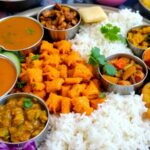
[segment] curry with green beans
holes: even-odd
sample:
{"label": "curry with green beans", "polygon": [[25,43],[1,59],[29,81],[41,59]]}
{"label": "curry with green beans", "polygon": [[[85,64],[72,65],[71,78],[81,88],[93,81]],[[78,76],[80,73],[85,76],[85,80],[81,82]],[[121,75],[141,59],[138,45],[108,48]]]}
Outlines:
{"label": "curry with green beans", "polygon": [[16,98],[12,98],[8,100],[5,104],[0,105],[0,140],[8,142],[22,142],[30,139],[34,137],[40,133],[42,131],[46,124],[48,119],[48,115],[46,111],[42,106],[37,100],[37,99],[25,97],[23,95],[22,97]]}

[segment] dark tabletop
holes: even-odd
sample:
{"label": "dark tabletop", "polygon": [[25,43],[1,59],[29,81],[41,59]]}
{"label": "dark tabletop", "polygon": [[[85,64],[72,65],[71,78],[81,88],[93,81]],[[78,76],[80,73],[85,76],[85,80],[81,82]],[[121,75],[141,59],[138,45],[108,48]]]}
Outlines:
{"label": "dark tabletop", "polygon": [[[55,2],[64,3],[72,4],[75,3],[92,3],[96,4],[95,0],[41,0],[41,2],[39,6],[45,6],[50,4],[54,4]],[[148,16],[142,12],[141,13],[140,7],[138,1],[139,0],[127,0],[125,3],[119,6],[116,7],[121,9],[124,8],[132,8],[134,10],[138,10],[144,17],[148,18]],[[14,14],[15,13],[17,12],[11,12],[10,10],[8,11],[9,10],[5,11],[1,11],[0,9],[0,18],[10,15]]]}

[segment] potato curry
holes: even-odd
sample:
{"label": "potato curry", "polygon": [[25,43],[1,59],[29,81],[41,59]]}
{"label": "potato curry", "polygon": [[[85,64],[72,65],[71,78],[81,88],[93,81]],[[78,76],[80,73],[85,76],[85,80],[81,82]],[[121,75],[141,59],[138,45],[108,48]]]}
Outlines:
{"label": "potato curry", "polygon": [[122,85],[128,85],[126,86],[130,85],[135,84],[141,81],[142,81],[145,76],[145,74],[142,66],[137,63],[132,59],[125,57],[117,57],[117,58],[110,60],[109,59],[109,63],[113,65],[117,70],[116,74],[114,75],[116,76],[110,76],[104,73],[103,72],[103,76],[104,78],[112,83]]}
{"label": "potato curry", "polygon": [[15,98],[11,98],[4,104],[0,105],[0,140],[8,142],[22,142],[30,139],[34,137],[40,133],[43,129],[45,126],[48,119],[48,117],[47,113],[42,106],[37,100],[38,99],[33,99],[26,97],[22,96],[22,97]]}

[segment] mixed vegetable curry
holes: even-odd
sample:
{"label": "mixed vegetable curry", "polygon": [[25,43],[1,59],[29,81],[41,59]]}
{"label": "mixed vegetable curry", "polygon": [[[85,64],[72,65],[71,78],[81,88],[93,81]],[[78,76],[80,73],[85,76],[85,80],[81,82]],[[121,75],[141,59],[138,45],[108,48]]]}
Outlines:
{"label": "mixed vegetable curry", "polygon": [[103,76],[104,78],[112,83],[122,85],[128,85],[135,84],[141,81],[142,81],[145,76],[145,74],[142,66],[138,64],[132,59],[125,57],[117,57],[117,58],[109,60],[109,63],[113,65],[116,69],[116,72],[114,76],[110,76],[105,73],[103,73]]}
{"label": "mixed vegetable curry", "polygon": [[0,140],[10,142],[20,142],[28,140],[34,137],[40,133],[43,129],[48,119],[48,117],[47,113],[40,103],[36,100],[38,99],[32,99],[27,97],[21,96],[23,97],[16,98],[12,98],[8,100],[5,104],[1,105],[0,106]]}

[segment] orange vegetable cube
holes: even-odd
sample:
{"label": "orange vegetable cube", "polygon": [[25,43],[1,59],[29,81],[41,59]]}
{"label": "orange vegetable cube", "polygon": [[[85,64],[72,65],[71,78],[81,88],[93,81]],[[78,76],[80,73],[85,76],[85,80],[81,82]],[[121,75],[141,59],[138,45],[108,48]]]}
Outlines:
{"label": "orange vegetable cube", "polygon": [[42,69],[36,68],[30,68],[28,69],[27,70],[27,74],[26,74],[28,78],[30,83],[37,82],[42,82],[43,80],[42,72],[43,74]]}
{"label": "orange vegetable cube", "polygon": [[65,54],[63,53],[69,53],[71,49],[71,42],[70,42],[66,40],[62,40],[58,42],[53,43],[55,44],[54,45],[60,52],[61,53]]}
{"label": "orange vegetable cube", "polygon": [[82,80],[82,78],[78,77],[80,78],[77,77],[75,78],[65,78],[65,84],[77,84],[81,82]]}
{"label": "orange vegetable cube", "polygon": [[68,97],[68,91],[70,90],[71,86],[72,85],[64,85],[63,87],[62,85],[61,91],[61,95],[66,97],[67,95]]}
{"label": "orange vegetable cube", "polygon": [[67,78],[67,66],[65,65],[61,65],[59,66],[60,76],[62,78]]}
{"label": "orange vegetable cube", "polygon": [[98,97],[99,95],[99,91],[95,84],[93,83],[95,82],[90,81],[89,85],[88,85],[84,91],[82,93],[83,95],[88,97],[89,99],[93,99]]}
{"label": "orange vegetable cube", "polygon": [[94,107],[92,108],[97,109],[98,108],[98,104],[100,104],[104,102],[105,102],[106,98],[98,98],[96,99],[91,99],[90,102],[91,107]]}
{"label": "orange vegetable cube", "polygon": [[65,57],[64,58],[64,62],[69,66],[73,65],[78,62],[82,62],[83,61],[78,52],[74,51],[71,51],[70,54]]}
{"label": "orange vegetable cube", "polygon": [[45,88],[45,84],[42,82],[33,82],[32,84],[31,82],[32,89],[35,90],[39,90],[40,91],[44,89]]}
{"label": "orange vegetable cube", "polygon": [[82,95],[80,95],[85,88],[86,86],[86,84],[76,84],[72,86],[71,90],[68,91],[68,96],[72,98],[74,97],[78,97]]}
{"label": "orange vegetable cube", "polygon": [[33,93],[34,94],[42,99],[44,99],[46,95],[46,91],[44,90],[34,90]]}
{"label": "orange vegetable cube", "polygon": [[53,93],[50,93],[50,94],[47,100],[46,99],[46,104],[47,104],[50,111],[50,112],[54,112],[55,113],[60,111],[61,109],[61,96],[58,95]]}
{"label": "orange vegetable cube", "polygon": [[93,75],[91,71],[90,71],[88,67],[83,64],[77,64],[74,69],[73,73],[73,77],[80,77],[84,79],[82,80],[89,81],[93,76]]}
{"label": "orange vegetable cube", "polygon": [[62,97],[61,100],[61,113],[70,113],[71,109],[71,99],[67,97]]}
{"label": "orange vegetable cube", "polygon": [[48,80],[52,80],[56,78],[59,78],[60,77],[60,73],[56,68],[49,65],[46,65],[43,69],[44,72],[43,75],[46,76]]}
{"label": "orange vegetable cube", "polygon": [[91,107],[90,106],[89,99],[87,97],[83,96],[75,98],[72,99],[72,101],[73,107],[74,105],[73,110],[77,113],[82,113],[80,114],[85,113],[87,114],[85,115],[89,115],[93,112],[93,108]]}
{"label": "orange vegetable cube", "polygon": [[45,83],[46,87],[46,91],[47,93],[54,92],[61,90],[62,85],[64,82],[65,81],[61,78],[57,78],[51,81],[46,81]]}

